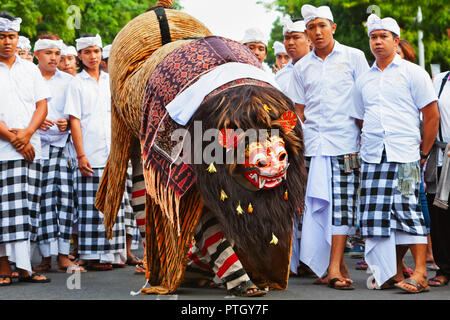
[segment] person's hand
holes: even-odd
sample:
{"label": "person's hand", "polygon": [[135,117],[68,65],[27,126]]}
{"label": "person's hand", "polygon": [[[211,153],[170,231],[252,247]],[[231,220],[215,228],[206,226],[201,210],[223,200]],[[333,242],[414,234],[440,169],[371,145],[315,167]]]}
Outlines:
{"label": "person's hand", "polygon": [[273,67],[273,72],[276,74],[280,69],[274,64]]}
{"label": "person's hand", "polygon": [[13,128],[9,130],[9,131],[16,134],[10,141],[14,148],[18,151],[22,150],[30,141],[31,138],[33,134],[29,129],[21,129]]}
{"label": "person's hand", "polygon": [[428,159],[425,159],[421,158],[420,161],[420,166],[424,166],[424,165],[427,160]]}
{"label": "person's hand", "polygon": [[57,126],[59,130],[59,131],[63,132],[67,130],[69,126],[68,127],[68,123],[69,123],[67,119],[61,118],[62,119],[58,119],[55,123]]}
{"label": "person's hand", "polygon": [[51,120],[47,119],[46,118],[40,126],[39,129],[44,131],[48,131],[50,128],[51,127],[56,123]]}
{"label": "person's hand", "polygon": [[84,155],[80,156],[82,157],[78,157],[78,167],[80,171],[83,176],[91,177],[94,173],[94,172],[89,162],[88,158]]}
{"label": "person's hand", "polygon": [[26,144],[21,150],[17,150],[24,158],[25,160],[29,162],[33,162],[34,161],[35,153],[33,146],[32,147],[31,143]]}

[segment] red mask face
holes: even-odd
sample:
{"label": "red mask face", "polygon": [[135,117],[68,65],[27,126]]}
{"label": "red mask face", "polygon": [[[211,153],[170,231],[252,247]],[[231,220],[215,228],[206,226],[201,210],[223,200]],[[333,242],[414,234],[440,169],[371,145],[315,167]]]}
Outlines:
{"label": "red mask face", "polygon": [[246,157],[246,161],[244,165],[242,165],[241,171],[244,176],[252,185],[258,189],[271,189],[276,187],[281,184],[283,179],[286,179],[286,175],[288,166],[288,156],[283,139],[277,136],[273,136],[262,142],[254,142],[247,147]]}

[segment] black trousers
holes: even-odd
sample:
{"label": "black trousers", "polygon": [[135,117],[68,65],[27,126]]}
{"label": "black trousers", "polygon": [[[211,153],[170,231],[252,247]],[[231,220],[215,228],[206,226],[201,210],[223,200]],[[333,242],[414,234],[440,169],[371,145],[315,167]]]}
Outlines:
{"label": "black trousers", "polygon": [[437,271],[436,275],[444,275],[448,279],[450,279],[450,208],[446,210],[433,206],[433,201],[436,194],[427,194],[427,199],[431,222],[430,225],[430,235],[431,237],[433,254],[435,262],[440,269]]}

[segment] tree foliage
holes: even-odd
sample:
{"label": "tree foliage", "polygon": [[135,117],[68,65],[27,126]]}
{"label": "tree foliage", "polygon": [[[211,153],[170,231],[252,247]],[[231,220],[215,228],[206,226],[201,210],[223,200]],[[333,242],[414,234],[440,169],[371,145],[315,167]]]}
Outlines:
{"label": "tree foliage", "polygon": [[[448,32],[450,25],[450,3],[445,0],[370,0],[362,0],[358,1],[350,0],[284,0],[266,1],[258,1],[268,7],[273,8],[293,18],[301,18],[301,7],[305,4],[311,4],[315,6],[327,5],[331,8],[337,27],[335,39],[344,44],[361,49],[365,52],[367,60],[371,63],[375,60],[370,50],[365,23],[370,13],[377,13],[382,18],[389,16],[397,20],[401,28],[401,38],[405,39],[411,43],[416,50],[416,56],[418,60],[418,29],[422,30],[424,35],[425,59],[426,69],[430,72],[430,64],[441,64],[441,70],[450,70],[450,42]],[[271,34],[270,48],[274,41],[283,39],[279,19],[274,24]],[[419,5],[421,7],[423,20],[420,26],[416,19]],[[270,62],[274,61],[273,51]]]}
{"label": "tree foliage", "polygon": [[[63,1],[59,0],[0,0],[0,10],[8,12],[14,16],[22,18],[21,30],[20,34],[29,38],[33,42],[37,40],[40,34],[47,33],[53,33],[58,35],[68,44],[74,44],[74,40],[84,33],[100,34],[104,45],[112,43],[117,33],[131,20],[135,17],[143,13],[157,2],[157,0],[70,0]],[[175,8],[181,8],[176,1]]]}

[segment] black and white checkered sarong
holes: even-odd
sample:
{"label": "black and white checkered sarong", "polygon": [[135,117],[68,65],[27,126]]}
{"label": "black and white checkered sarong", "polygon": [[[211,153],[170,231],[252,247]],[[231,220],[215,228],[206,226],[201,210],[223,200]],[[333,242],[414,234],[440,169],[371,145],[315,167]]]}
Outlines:
{"label": "black and white checkered sarong", "polygon": [[50,146],[49,156],[49,160],[42,160],[42,184],[41,205],[38,234],[37,240],[41,243],[47,243],[59,238],[69,243],[72,233],[74,209],[73,170],[68,167],[67,161],[63,153],[63,148]]}
{"label": "black and white checkered sarong", "polygon": [[36,241],[39,222],[40,199],[42,171],[41,170],[41,165],[38,161],[31,163],[24,160],[12,160],[8,161],[0,161],[0,243],[5,243],[24,240]]}
{"label": "black and white checkered sarong", "polygon": [[87,177],[82,175],[78,169],[76,172],[77,188],[78,206],[78,241],[80,254],[103,254],[124,252],[126,240],[125,239],[124,206],[123,200],[117,216],[115,225],[113,227],[113,237],[110,241],[106,237],[103,214],[95,208],[94,204],[97,191],[104,168],[93,168],[94,172],[93,177]]}
{"label": "black and white checkered sarong", "polygon": [[[344,155],[330,157],[332,176],[332,213],[333,211],[332,222],[332,226],[356,226],[358,217],[357,213],[358,207],[358,193],[360,174],[360,169],[355,169],[350,173],[346,173],[344,167]],[[306,166],[308,170],[311,158],[307,156],[306,161]]]}
{"label": "black and white checkered sarong", "polygon": [[391,229],[402,231],[415,235],[424,236],[428,235],[422,211],[419,205],[419,184],[416,184],[413,195],[407,196],[402,195],[398,188],[398,173],[399,163],[392,162],[388,162],[384,152],[380,164],[376,164],[368,163],[363,161],[362,168],[360,198],[360,217],[361,233],[363,237],[389,237]]}

